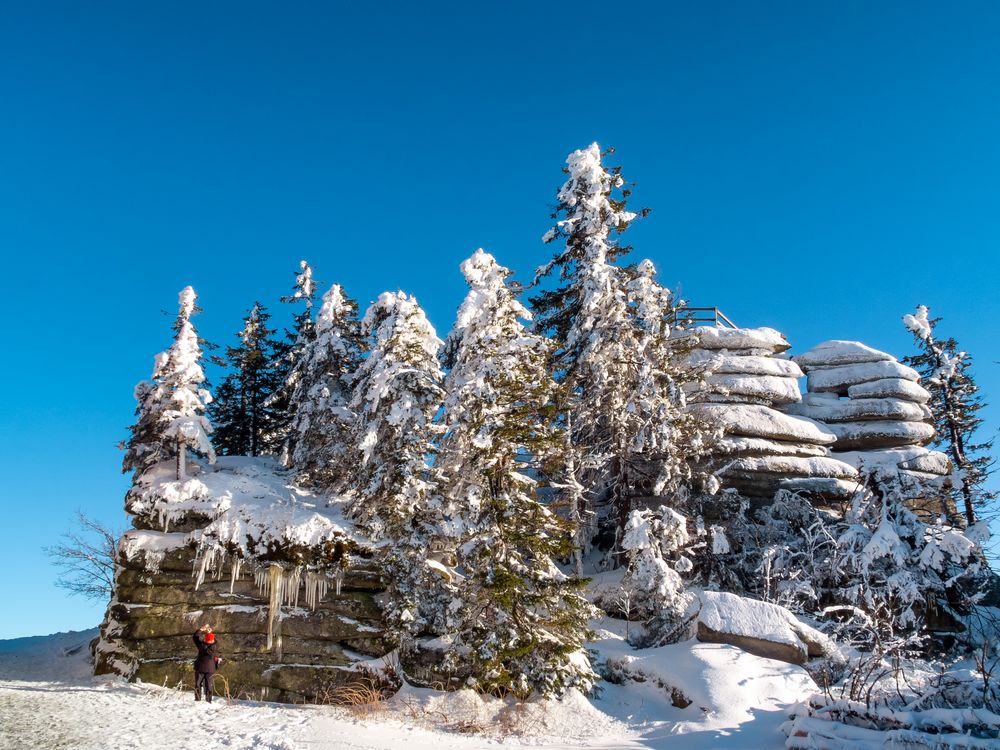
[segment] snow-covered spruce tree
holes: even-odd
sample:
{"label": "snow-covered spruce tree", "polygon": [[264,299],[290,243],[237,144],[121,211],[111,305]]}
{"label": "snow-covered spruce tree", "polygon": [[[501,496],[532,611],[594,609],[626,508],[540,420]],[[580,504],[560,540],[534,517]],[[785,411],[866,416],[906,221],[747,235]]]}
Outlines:
{"label": "snow-covered spruce tree", "polygon": [[292,398],[298,376],[296,365],[306,347],[314,338],[313,310],[316,288],[312,267],[303,259],[300,264],[292,294],[281,297],[282,303],[293,304],[304,303],[304,310],[294,315],[293,329],[286,330],[284,340],[276,343],[274,353],[276,358],[273,364],[279,384],[278,388],[270,397],[267,405],[272,408],[276,417],[275,431],[276,439],[282,444],[281,459],[287,466],[290,462],[288,439],[292,422],[295,416],[295,405]]}
{"label": "snow-covered spruce tree", "polygon": [[[627,521],[629,508],[624,481],[626,474],[625,458],[631,439],[624,421],[630,383],[637,370],[638,335],[630,315],[625,287],[628,280],[624,271],[611,263],[630,249],[619,244],[617,238],[637,216],[625,208],[627,193],[619,168],[606,170],[597,143],[569,155],[565,171],[569,177],[557,194],[556,225],[543,237],[545,242],[564,239],[564,248],[537,272],[536,282],[558,270],[561,287],[540,292],[531,301],[536,314],[536,331],[551,334],[556,343],[555,370],[569,391],[569,419],[572,425],[571,445],[577,451],[576,462],[581,475],[578,481],[587,488],[587,505],[579,514],[597,524],[610,515],[611,526],[620,533]],[[580,537],[576,543],[586,549],[591,539]]]}
{"label": "snow-covered spruce tree", "polygon": [[130,429],[131,435],[126,445],[127,450],[122,470],[141,473],[157,462],[176,457],[176,470],[178,481],[186,477],[186,452],[189,448],[215,462],[215,454],[210,438],[212,427],[204,413],[212,397],[203,386],[205,377],[201,362],[202,350],[198,335],[190,318],[200,310],[196,305],[197,297],[193,288],[188,285],[179,294],[179,313],[174,325],[175,338],[170,348],[157,355],[151,379],[136,385],[135,394],[137,399],[136,422]]}
{"label": "snow-covered spruce tree", "polygon": [[550,477],[563,471],[565,443],[558,424],[558,386],[549,373],[552,342],[525,329],[523,322],[531,317],[506,282],[511,273],[481,249],[460,266],[471,288],[446,343],[449,370],[443,422],[446,428],[439,457],[442,502],[441,537],[458,556],[445,619],[454,641],[445,661],[463,662],[479,689],[496,694],[560,694],[572,686],[588,692],[595,678],[583,647],[591,608],[579,591],[584,581],[564,575],[553,560],[571,553],[571,532],[566,521],[538,500]]}
{"label": "snow-covered spruce tree", "polygon": [[[972,358],[959,348],[955,338],[937,339],[935,329],[941,318],[930,319],[928,307],[919,305],[915,314],[903,315],[903,323],[913,334],[920,352],[902,360],[919,371],[924,384],[933,396],[930,404],[937,436],[934,444],[948,453],[955,468],[952,497],[956,508],[963,507],[966,526],[973,527],[984,513],[989,517],[994,516],[997,493],[987,489],[986,482],[993,469],[994,460],[990,453],[994,439],[977,442],[977,432],[984,421],[978,414],[986,405],[971,372]],[[985,533],[985,524],[979,530]]]}
{"label": "snow-covered spruce tree", "polygon": [[371,351],[355,375],[350,406],[355,417],[350,434],[350,451],[347,462],[353,474],[348,492],[351,497],[348,512],[373,541],[387,540],[381,562],[390,589],[385,611],[389,636],[405,642],[411,633],[422,630],[417,602],[426,571],[424,565],[433,532],[433,519],[428,520],[428,508],[433,501],[436,480],[428,461],[441,430],[434,420],[444,400],[443,376],[437,356],[442,342],[415,299],[402,292],[384,293],[369,307],[361,323]]}
{"label": "snow-covered spruce tree", "polygon": [[353,417],[349,407],[351,398],[351,380],[360,365],[365,348],[361,334],[357,303],[345,295],[341,286],[336,284],[325,293],[310,339],[298,355],[290,381],[295,385],[290,403],[294,406],[294,416],[288,436],[286,454],[301,482],[327,490],[343,490],[345,482],[354,469],[347,460]]}
{"label": "snow-covered spruce tree", "polygon": [[279,431],[280,415],[270,400],[280,385],[279,375],[274,366],[279,343],[271,337],[276,332],[267,325],[271,315],[260,302],[255,302],[244,319],[243,329],[237,335],[240,341],[237,346],[227,348],[228,367],[232,369],[217,389],[216,396],[208,411],[215,428],[215,445],[222,455],[254,456],[277,453],[281,446]]}
{"label": "snow-covered spruce tree", "polygon": [[[655,269],[649,260],[627,270],[611,263],[631,249],[619,243],[619,236],[638,215],[626,210],[627,189],[618,168],[605,169],[597,143],[570,155],[567,161],[567,180],[558,193],[557,224],[544,236],[546,242],[564,239],[563,249],[536,275],[536,283],[558,270],[561,287],[541,292],[531,300],[537,315],[535,329],[552,334],[556,342],[555,369],[568,388],[571,437],[580,474],[576,483],[587,488],[587,506],[580,515],[614,529],[618,542],[628,520],[637,483],[649,486],[643,494],[669,495],[691,476],[687,459],[701,448],[699,425],[684,412],[684,394],[680,381],[699,377],[679,366],[681,357],[673,350],[668,323],[674,305],[671,293],[655,282]],[[590,538],[579,538],[578,544],[588,546]]]}
{"label": "snow-covered spruce tree", "polygon": [[706,373],[705,367],[691,367],[688,357],[697,342],[694,337],[672,338],[670,322],[684,302],[675,299],[673,293],[656,281],[656,269],[651,261],[643,260],[630,272],[631,278],[626,285],[627,303],[637,333],[634,372],[627,383],[624,433],[631,439],[628,447],[629,489],[638,484],[647,487],[650,495],[687,495],[687,488],[697,484],[714,496],[719,484],[713,477],[694,476],[692,461],[704,452],[706,445],[715,435],[715,428],[692,416],[686,409],[686,394],[691,387],[701,384]]}

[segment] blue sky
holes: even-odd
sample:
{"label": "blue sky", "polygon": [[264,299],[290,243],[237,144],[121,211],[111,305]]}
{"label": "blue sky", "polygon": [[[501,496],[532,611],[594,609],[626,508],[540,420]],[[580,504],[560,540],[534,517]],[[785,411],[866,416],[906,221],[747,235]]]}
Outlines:
{"label": "blue sky", "polygon": [[5,3],[0,9],[0,242],[4,258],[0,302],[5,323],[0,401],[0,558],[14,593],[0,615],[0,639],[97,624],[102,608],[64,597],[40,548],[57,541],[77,507],[123,525],[119,450],[133,411],[132,386],[150,373],[153,354],[166,347],[178,289],[192,283],[201,295],[200,331],[227,344],[255,298],[273,307],[290,288],[299,258],[309,258],[322,282],[339,282],[365,304],[387,288],[414,292],[444,334],[465,291],[457,264],[481,245],[526,278],[550,253],[541,243],[566,154],[593,141],[612,147],[635,189],[635,204],[654,210],[628,237],[694,305],[718,305],[740,325],[779,327],[799,352],[827,338],[856,338],[902,356],[912,345],[898,318],[919,303],[928,304],[975,357],[980,384],[996,405],[987,412],[991,433],[1000,425],[1000,366],[995,321],[1000,320],[1000,139],[1000,7],[993,3],[849,2],[382,4],[373,11],[342,3]]}

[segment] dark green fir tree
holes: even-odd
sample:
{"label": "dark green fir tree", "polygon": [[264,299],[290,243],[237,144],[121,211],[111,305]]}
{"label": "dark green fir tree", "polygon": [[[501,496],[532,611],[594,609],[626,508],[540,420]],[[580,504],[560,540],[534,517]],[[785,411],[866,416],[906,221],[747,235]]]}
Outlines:
{"label": "dark green fir tree", "polygon": [[919,305],[915,314],[903,315],[903,322],[914,335],[919,352],[902,360],[921,374],[924,385],[932,395],[930,405],[937,434],[935,445],[949,455],[955,468],[952,496],[956,508],[960,508],[968,527],[995,515],[997,494],[985,486],[995,464],[991,453],[993,438],[981,439],[978,432],[983,423],[980,412],[986,406],[972,372],[972,357],[961,349],[954,338],[941,339],[934,334],[941,318],[929,318],[927,306]]}
{"label": "dark green fir tree", "polygon": [[281,437],[278,431],[281,416],[270,399],[280,384],[279,375],[274,365],[276,360],[275,349],[278,345],[272,337],[275,331],[267,326],[270,316],[265,307],[257,301],[245,317],[239,345],[227,348],[226,359],[230,371],[217,390],[215,399],[208,409],[215,428],[215,443],[221,455],[236,455],[255,456],[279,453],[281,446]]}

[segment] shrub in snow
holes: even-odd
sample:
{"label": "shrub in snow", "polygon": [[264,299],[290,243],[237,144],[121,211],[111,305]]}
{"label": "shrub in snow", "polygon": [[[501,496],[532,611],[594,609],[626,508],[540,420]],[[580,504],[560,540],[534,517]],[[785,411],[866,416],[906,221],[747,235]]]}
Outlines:
{"label": "shrub in snow", "polygon": [[[928,405],[932,411],[936,435],[934,443],[948,454],[954,466],[952,498],[955,507],[963,507],[965,524],[974,527],[984,512],[988,517],[994,514],[997,492],[987,489],[986,484],[995,462],[990,454],[993,438],[977,442],[977,432],[984,422],[978,412],[986,406],[971,372],[972,358],[959,348],[955,338],[937,339],[934,330],[941,319],[930,319],[928,307],[920,305],[915,313],[902,316],[904,324],[913,334],[920,353],[904,358],[904,362],[919,371],[932,398]],[[975,533],[988,534],[986,524],[981,524]],[[949,515],[952,509],[946,505],[942,511]]]}
{"label": "shrub in snow", "polygon": [[644,620],[645,627],[634,639],[639,646],[661,645],[672,640],[671,635],[683,635],[676,629],[692,598],[686,593],[681,575],[691,572],[692,562],[682,552],[690,541],[686,517],[671,509],[661,505],[657,510],[632,510],[621,542],[627,558],[626,571],[619,587],[598,592],[597,603],[607,611],[629,619]]}
{"label": "shrub in snow", "polygon": [[171,347],[156,357],[151,379],[138,384],[134,390],[138,403],[135,423],[131,428],[122,470],[140,473],[162,460],[176,457],[176,472],[178,480],[186,477],[186,450],[190,449],[214,462],[215,453],[209,437],[213,429],[205,414],[206,408],[213,398],[202,385],[205,381],[202,360],[201,342],[190,318],[198,312],[195,290],[188,285],[179,294],[179,313],[174,325],[175,338]]}
{"label": "shrub in snow", "polygon": [[589,691],[595,677],[583,647],[590,607],[580,592],[583,581],[563,575],[553,560],[571,553],[572,526],[538,500],[553,475],[561,472],[565,459],[565,438],[557,425],[559,388],[549,374],[550,341],[525,329],[522,320],[531,318],[505,282],[511,273],[481,249],[461,265],[470,288],[447,343],[449,371],[443,423],[445,430],[437,463],[442,487],[435,515],[438,545],[454,555],[454,567],[443,586],[448,595],[435,601],[445,609],[435,618],[446,627],[451,643],[444,665],[469,674],[477,689],[497,694],[563,694],[569,687]]}
{"label": "shrub in snow", "polygon": [[207,410],[215,429],[214,441],[219,454],[253,456],[278,453],[282,444],[280,430],[282,417],[271,401],[281,382],[275,363],[283,345],[272,337],[275,331],[267,326],[270,315],[264,306],[257,301],[244,319],[244,327],[238,335],[240,342],[238,346],[227,348],[227,366],[232,369],[217,389],[215,399]]}
{"label": "shrub in snow", "polygon": [[293,468],[300,482],[330,490],[341,490],[353,472],[347,458],[354,415],[349,407],[352,393],[352,380],[362,360],[365,348],[357,315],[357,303],[345,295],[340,285],[335,284],[326,293],[308,340],[302,344],[289,380],[293,391],[289,402],[294,411],[285,447],[285,459]]}
{"label": "shrub in snow", "polygon": [[927,526],[909,509],[898,481],[881,482],[871,476],[864,488],[857,493],[836,534],[837,540],[828,565],[824,582],[828,599],[834,603],[828,610],[845,605],[861,610],[860,616],[849,618],[839,630],[845,636],[864,645],[871,645],[874,639],[890,637],[896,634],[918,632],[938,607],[954,616],[961,584],[973,582],[981,571],[977,546],[960,530],[939,523]]}

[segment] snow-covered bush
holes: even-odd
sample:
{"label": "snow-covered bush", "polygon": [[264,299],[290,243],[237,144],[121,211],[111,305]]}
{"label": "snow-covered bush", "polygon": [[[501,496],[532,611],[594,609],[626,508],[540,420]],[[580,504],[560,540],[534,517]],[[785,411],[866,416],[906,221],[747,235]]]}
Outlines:
{"label": "snow-covered bush", "polygon": [[905,496],[897,481],[880,481],[872,476],[856,494],[844,518],[836,527],[836,542],[821,582],[828,605],[824,611],[833,615],[838,607],[857,615],[848,618],[836,628],[842,636],[864,645],[873,645],[878,639],[921,631],[938,609],[957,618],[953,598],[957,586],[978,576],[981,569],[978,548],[960,529],[950,528],[939,522],[930,526],[923,524],[907,505]]}
{"label": "snow-covered bush", "polygon": [[639,646],[660,645],[668,639],[688,607],[692,597],[686,593],[682,574],[689,574],[693,564],[683,551],[690,541],[686,518],[674,510],[661,505],[657,510],[632,510],[621,542],[627,558],[626,570],[619,586],[598,590],[595,602],[609,613],[628,619],[643,620],[644,626],[633,639]]}

